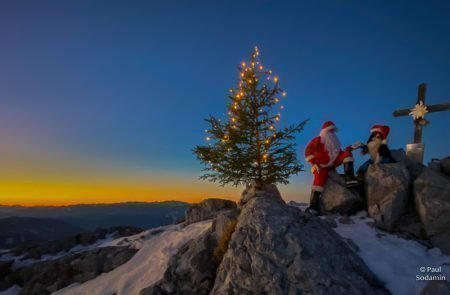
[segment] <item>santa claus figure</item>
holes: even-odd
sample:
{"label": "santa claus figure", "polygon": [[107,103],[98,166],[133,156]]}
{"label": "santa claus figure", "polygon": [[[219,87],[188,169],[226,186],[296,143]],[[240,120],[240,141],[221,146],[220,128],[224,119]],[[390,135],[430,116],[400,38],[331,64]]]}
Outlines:
{"label": "santa claus figure", "polygon": [[386,163],[392,163],[396,162],[391,154],[390,150],[387,145],[387,139],[390,129],[388,126],[382,125],[374,125],[370,131],[371,133],[366,145],[362,145],[362,154],[370,154],[370,159],[365,162],[358,170],[358,176],[362,179],[364,174],[368,168],[371,164]]}
{"label": "santa claus figure", "polygon": [[328,120],[327,122],[323,123],[320,135],[312,139],[308,144],[305,150],[305,158],[312,166],[311,170],[314,176],[311,194],[309,211],[315,213],[320,214],[320,197],[328,177],[328,173],[330,169],[334,169],[344,163],[344,168],[345,178],[347,186],[353,186],[359,184],[354,175],[353,160],[351,151],[352,147],[346,147],[345,151],[341,150],[341,145],[336,134],[337,129],[334,123]]}

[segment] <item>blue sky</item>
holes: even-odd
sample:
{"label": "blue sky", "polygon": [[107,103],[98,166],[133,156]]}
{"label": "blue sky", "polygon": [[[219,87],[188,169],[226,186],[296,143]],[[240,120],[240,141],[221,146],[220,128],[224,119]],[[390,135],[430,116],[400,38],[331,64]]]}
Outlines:
{"label": "blue sky", "polygon": [[[290,124],[309,118],[310,122],[297,139],[299,153],[302,160],[304,147],[308,140],[317,135],[323,121],[332,120],[339,126],[341,142],[345,145],[357,140],[366,141],[372,124],[388,124],[391,128],[389,139],[391,148],[401,148],[412,141],[413,127],[412,118],[392,118],[394,109],[412,107],[416,101],[418,83],[427,82],[427,103],[450,102],[450,4],[445,1],[104,1],[5,1],[0,4],[0,175],[6,181],[18,180],[51,182],[64,176],[82,179],[98,179],[105,185],[136,176],[138,186],[156,176],[171,182],[183,181],[192,184],[191,191],[203,185],[209,189],[197,191],[202,197],[225,195],[239,191],[226,191],[196,180],[202,168],[190,151],[195,145],[203,143],[205,124],[203,119],[210,114],[225,117],[228,89],[235,85],[238,78],[237,65],[248,58],[255,44],[260,48],[262,62],[280,77],[280,84],[287,92],[281,124]],[[450,112],[433,113],[427,117],[432,123],[425,128],[426,161],[450,155]],[[292,184],[284,190],[288,199],[305,200],[311,176],[307,171],[292,178]],[[54,194],[54,199],[63,196],[37,185],[36,197]],[[161,198],[183,198],[178,191],[165,191]],[[76,203],[85,200],[66,195]],[[26,196],[17,188],[16,195]],[[0,196],[6,196],[10,191],[0,192]],[[138,198],[130,193],[129,200]]]}

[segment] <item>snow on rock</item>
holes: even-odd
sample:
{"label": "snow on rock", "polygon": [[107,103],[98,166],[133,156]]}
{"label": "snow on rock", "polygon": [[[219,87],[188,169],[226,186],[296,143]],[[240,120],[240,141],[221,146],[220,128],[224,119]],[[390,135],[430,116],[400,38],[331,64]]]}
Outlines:
{"label": "snow on rock", "polygon": [[10,288],[4,291],[2,291],[1,290],[0,295],[18,295],[22,289],[17,285],[15,285]]}
{"label": "snow on rock", "polygon": [[195,223],[183,228],[181,225],[174,225],[166,227],[164,231],[156,234],[154,229],[130,237],[118,239],[113,241],[109,244],[105,243],[103,246],[122,243],[130,243],[130,245],[140,250],[126,263],[108,273],[103,274],[94,279],[82,284],[73,284],[52,294],[55,295],[82,295],[86,294],[95,295],[106,295],[113,294],[120,295],[137,294],[143,289],[158,281],[162,278],[168,262],[171,257],[186,243],[190,240],[199,236],[211,227],[211,220]]}
{"label": "snow on rock", "polygon": [[[429,250],[425,247],[417,242],[412,240],[406,240],[379,230],[368,225],[367,222],[373,222],[373,219],[365,218],[366,212],[361,212],[355,216],[350,217],[354,222],[349,224],[344,224],[337,222],[338,226],[334,230],[340,235],[345,238],[350,239],[358,246],[359,251],[357,252],[367,265],[379,278],[386,283],[386,287],[391,291],[393,295],[408,295],[419,294],[429,281],[417,280],[416,276],[437,275],[444,275],[449,282],[450,278],[450,256],[442,254],[440,250],[435,248]],[[441,267],[441,273],[421,272],[420,267],[432,267],[436,268]]]}
{"label": "snow on rock", "polygon": [[131,247],[135,249],[139,249],[143,246],[144,242],[152,237],[156,236],[167,230],[172,230],[178,226],[176,225],[169,225],[167,226],[163,226],[156,228],[143,232],[130,236],[123,237],[112,240],[112,239],[104,241],[98,244],[98,247],[127,246]]}

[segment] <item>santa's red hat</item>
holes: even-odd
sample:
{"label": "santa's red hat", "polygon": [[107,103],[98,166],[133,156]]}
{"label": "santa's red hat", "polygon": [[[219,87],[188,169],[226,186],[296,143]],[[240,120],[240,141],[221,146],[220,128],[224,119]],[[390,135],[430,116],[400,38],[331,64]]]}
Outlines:
{"label": "santa's red hat", "polygon": [[384,141],[386,141],[390,130],[389,126],[383,125],[375,125],[371,128],[370,132],[372,133],[377,132],[381,134],[383,142]]}
{"label": "santa's red hat", "polygon": [[322,124],[322,128],[320,133],[321,135],[331,130],[336,130],[337,128],[335,124],[331,121],[327,121]]}

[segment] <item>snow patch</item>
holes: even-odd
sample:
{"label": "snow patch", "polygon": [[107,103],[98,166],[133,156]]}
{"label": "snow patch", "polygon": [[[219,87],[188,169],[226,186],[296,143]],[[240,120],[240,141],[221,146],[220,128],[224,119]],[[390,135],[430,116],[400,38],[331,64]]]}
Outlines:
{"label": "snow patch", "polygon": [[184,228],[180,225],[175,225],[167,226],[163,232],[156,232],[157,228],[130,237],[117,239],[103,245],[104,246],[117,244],[127,239],[127,243],[135,247],[139,250],[128,262],[107,273],[101,275],[92,280],[86,282],[82,284],[73,284],[54,293],[54,295],[83,295],[87,294],[94,295],[99,295],[112,294],[121,295],[138,294],[143,289],[150,286],[162,278],[170,258],[188,241],[197,237],[203,233],[211,227],[212,222],[210,220],[192,224]]}
{"label": "snow patch", "polygon": [[[366,222],[373,222],[373,219],[365,218],[366,212],[360,212],[356,216],[352,216],[353,224],[341,224],[336,217],[338,227],[334,229],[340,236],[353,240],[360,250],[357,252],[367,265],[380,279],[386,283],[386,287],[391,291],[393,295],[408,295],[419,294],[429,281],[424,281],[416,280],[416,276],[431,275],[444,275],[449,282],[450,278],[450,256],[442,254],[438,248],[428,249],[416,241],[404,239],[369,226]],[[420,267],[438,267],[441,266],[442,273],[424,273],[420,271]]]}

